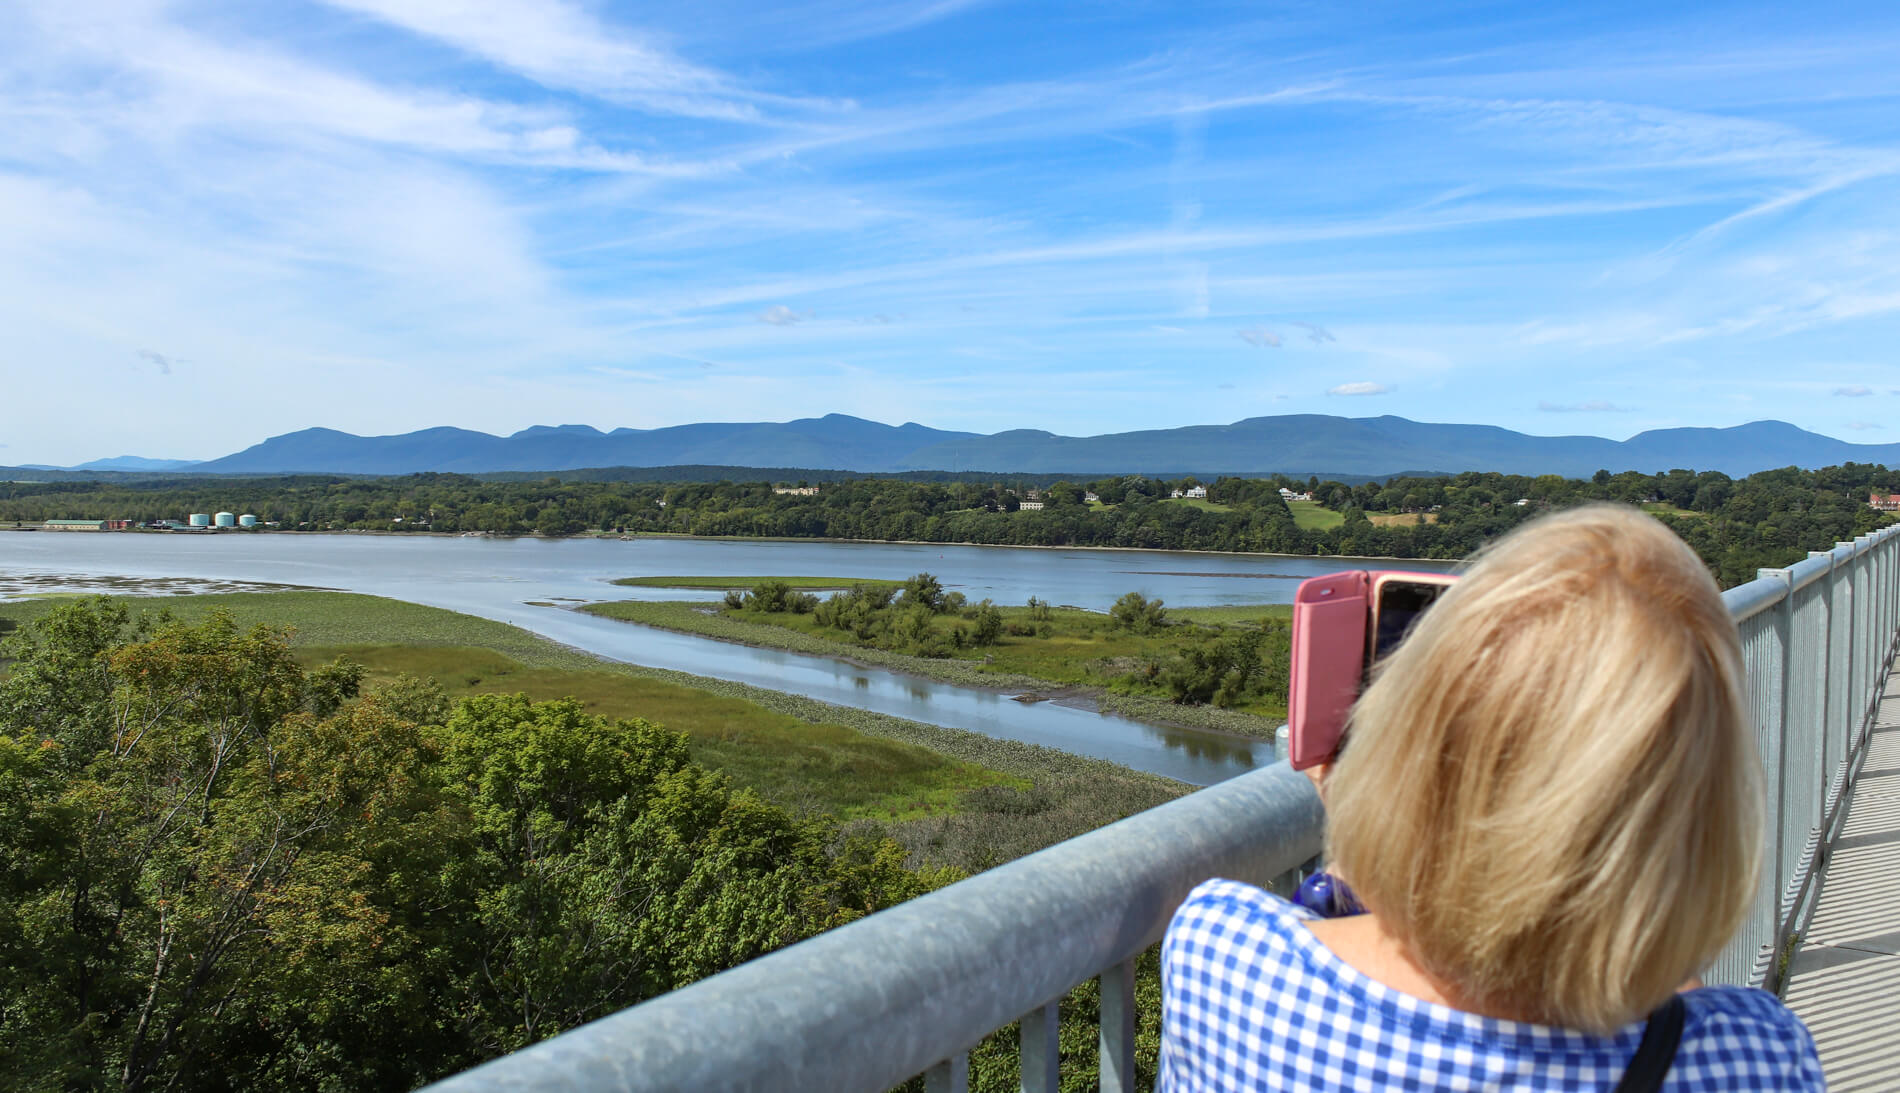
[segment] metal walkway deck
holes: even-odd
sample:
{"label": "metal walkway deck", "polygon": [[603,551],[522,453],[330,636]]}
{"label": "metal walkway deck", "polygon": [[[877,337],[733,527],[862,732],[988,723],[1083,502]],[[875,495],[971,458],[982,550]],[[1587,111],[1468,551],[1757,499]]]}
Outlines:
{"label": "metal walkway deck", "polygon": [[1830,1091],[1900,1090],[1900,671],[1888,678],[1861,770],[1849,798],[1847,818],[1827,861],[1816,909],[1791,965],[1785,999],[1815,1035]]}

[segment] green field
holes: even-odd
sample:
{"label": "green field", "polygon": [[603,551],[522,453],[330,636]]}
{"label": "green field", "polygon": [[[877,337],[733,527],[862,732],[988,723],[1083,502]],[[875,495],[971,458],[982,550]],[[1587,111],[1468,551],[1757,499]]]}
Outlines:
{"label": "green field", "polygon": [[[168,596],[127,596],[121,600],[137,614],[156,616],[164,612],[184,622],[197,622],[214,610],[226,610],[242,628],[262,624],[292,628],[292,645],[393,645],[483,647],[538,667],[585,667],[601,665],[599,659],[549,641],[520,628],[451,611],[378,597],[326,591],[284,591],[268,593],[220,593]],[[0,626],[34,619],[75,598],[69,596],[0,604]]]}
{"label": "green field", "polygon": [[1344,520],[1343,514],[1323,507],[1318,502],[1306,501],[1290,501],[1286,503],[1294,518],[1296,526],[1303,530],[1326,530],[1342,525]]}
{"label": "green field", "polygon": [[840,590],[854,586],[901,588],[904,582],[900,580],[810,576],[640,576],[615,579],[612,584],[623,586],[718,590],[748,590],[764,582],[780,582],[793,589],[808,590]]}
{"label": "green field", "polygon": [[[395,600],[336,592],[292,591],[122,598],[136,613],[195,621],[220,608],[242,625],[291,626],[293,650],[310,665],[341,655],[365,665],[371,685],[405,672],[432,677],[453,697],[482,692],[524,692],[535,700],[576,697],[594,714],[648,719],[687,735],[694,759],[794,811],[879,822],[912,851],[912,862],[976,869],[1006,861],[1180,796],[1191,787],[1119,766],[1049,749],[911,721],[726,681],[603,660],[505,624]],[[39,598],[0,604],[0,633],[57,609],[62,600]]]}
{"label": "green field", "polygon": [[1256,623],[1263,618],[1283,623],[1290,622],[1292,615],[1291,604],[1268,604],[1264,605],[1231,605],[1179,608],[1168,608],[1169,618],[1208,625],[1247,625]]}
{"label": "green field", "polygon": [[1199,498],[1187,498],[1168,498],[1160,499],[1160,503],[1172,504],[1195,508],[1207,511],[1224,513],[1233,511],[1231,506]]}
{"label": "green field", "polygon": [[1705,518],[1707,514],[1693,510],[1684,509],[1667,502],[1644,502],[1639,506],[1646,512],[1657,515],[1665,515],[1678,517]]}

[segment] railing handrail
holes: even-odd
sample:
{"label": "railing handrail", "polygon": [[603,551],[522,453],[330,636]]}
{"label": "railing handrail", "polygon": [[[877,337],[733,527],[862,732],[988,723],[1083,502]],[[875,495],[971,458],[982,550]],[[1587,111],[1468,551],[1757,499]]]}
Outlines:
{"label": "railing handrail", "polygon": [[[991,1032],[1024,1017],[1024,1088],[1054,1088],[1054,1000],[1089,978],[1104,975],[1103,1087],[1121,1088],[1132,1049],[1130,960],[1160,939],[1172,914],[1194,885],[1215,875],[1264,885],[1314,857],[1323,838],[1323,810],[1307,779],[1277,762],[804,941],[430,1086],[439,1093],[509,1090],[750,1089],[881,1090],[936,1066],[945,1088],[962,1089],[962,1054]],[[1773,987],[1776,960],[1800,925],[1894,649],[1900,561],[1897,524],[1725,591],[1723,601],[1743,633],[1757,737],[1769,775],[1769,856],[1763,894],[1708,979]],[[1789,779],[1795,760],[1815,784]],[[1109,1006],[1120,1006],[1113,1034]]]}
{"label": "railing handrail", "polygon": [[[1242,775],[820,935],[430,1086],[437,1091],[658,1089],[783,1090],[876,1090],[899,1083],[1158,942],[1173,912],[1195,885],[1213,875],[1262,884],[1314,857],[1322,838],[1323,810],[1307,778],[1280,763]],[[732,1037],[744,1037],[746,1051],[718,1050]]]}

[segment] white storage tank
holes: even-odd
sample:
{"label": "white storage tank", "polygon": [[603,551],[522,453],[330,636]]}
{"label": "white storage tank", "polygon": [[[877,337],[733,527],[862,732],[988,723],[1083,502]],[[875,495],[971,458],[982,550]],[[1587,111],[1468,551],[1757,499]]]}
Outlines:
{"label": "white storage tank", "polygon": [[223,512],[219,512],[215,514],[215,526],[223,528],[236,526],[236,518],[233,513],[227,511]]}
{"label": "white storage tank", "polygon": [[189,525],[193,527],[207,527],[211,526],[211,515],[203,513],[194,513],[189,516]]}
{"label": "white storage tank", "polygon": [[253,528],[257,526],[259,521],[256,515],[248,514],[243,514],[238,517],[238,526],[246,528]]}

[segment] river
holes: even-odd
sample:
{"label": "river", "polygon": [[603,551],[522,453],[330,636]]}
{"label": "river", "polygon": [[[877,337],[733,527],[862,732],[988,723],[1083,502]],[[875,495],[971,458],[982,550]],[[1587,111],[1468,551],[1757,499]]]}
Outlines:
{"label": "river", "polygon": [[[495,619],[611,659],[748,683],[839,704],[1097,757],[1198,785],[1211,784],[1271,760],[1271,744],[1213,732],[1166,727],[1051,703],[1020,704],[1006,695],[827,658],[740,646],[531,604],[634,598],[676,599],[713,596],[677,590],[614,587],[616,577],[650,575],[799,575],[902,579],[925,569],[968,598],[1020,605],[1032,594],[1056,604],[1102,610],[1131,589],[1176,606],[1287,603],[1300,579],[1362,563],[1330,559],[1151,551],[1114,551],[803,541],[642,539],[507,539],[352,534],[0,532],[0,599],[24,591],[108,589],[119,581],[163,581],[214,588],[226,582],[293,584],[385,596]],[[1444,563],[1407,563],[1407,567],[1441,569]]]}

